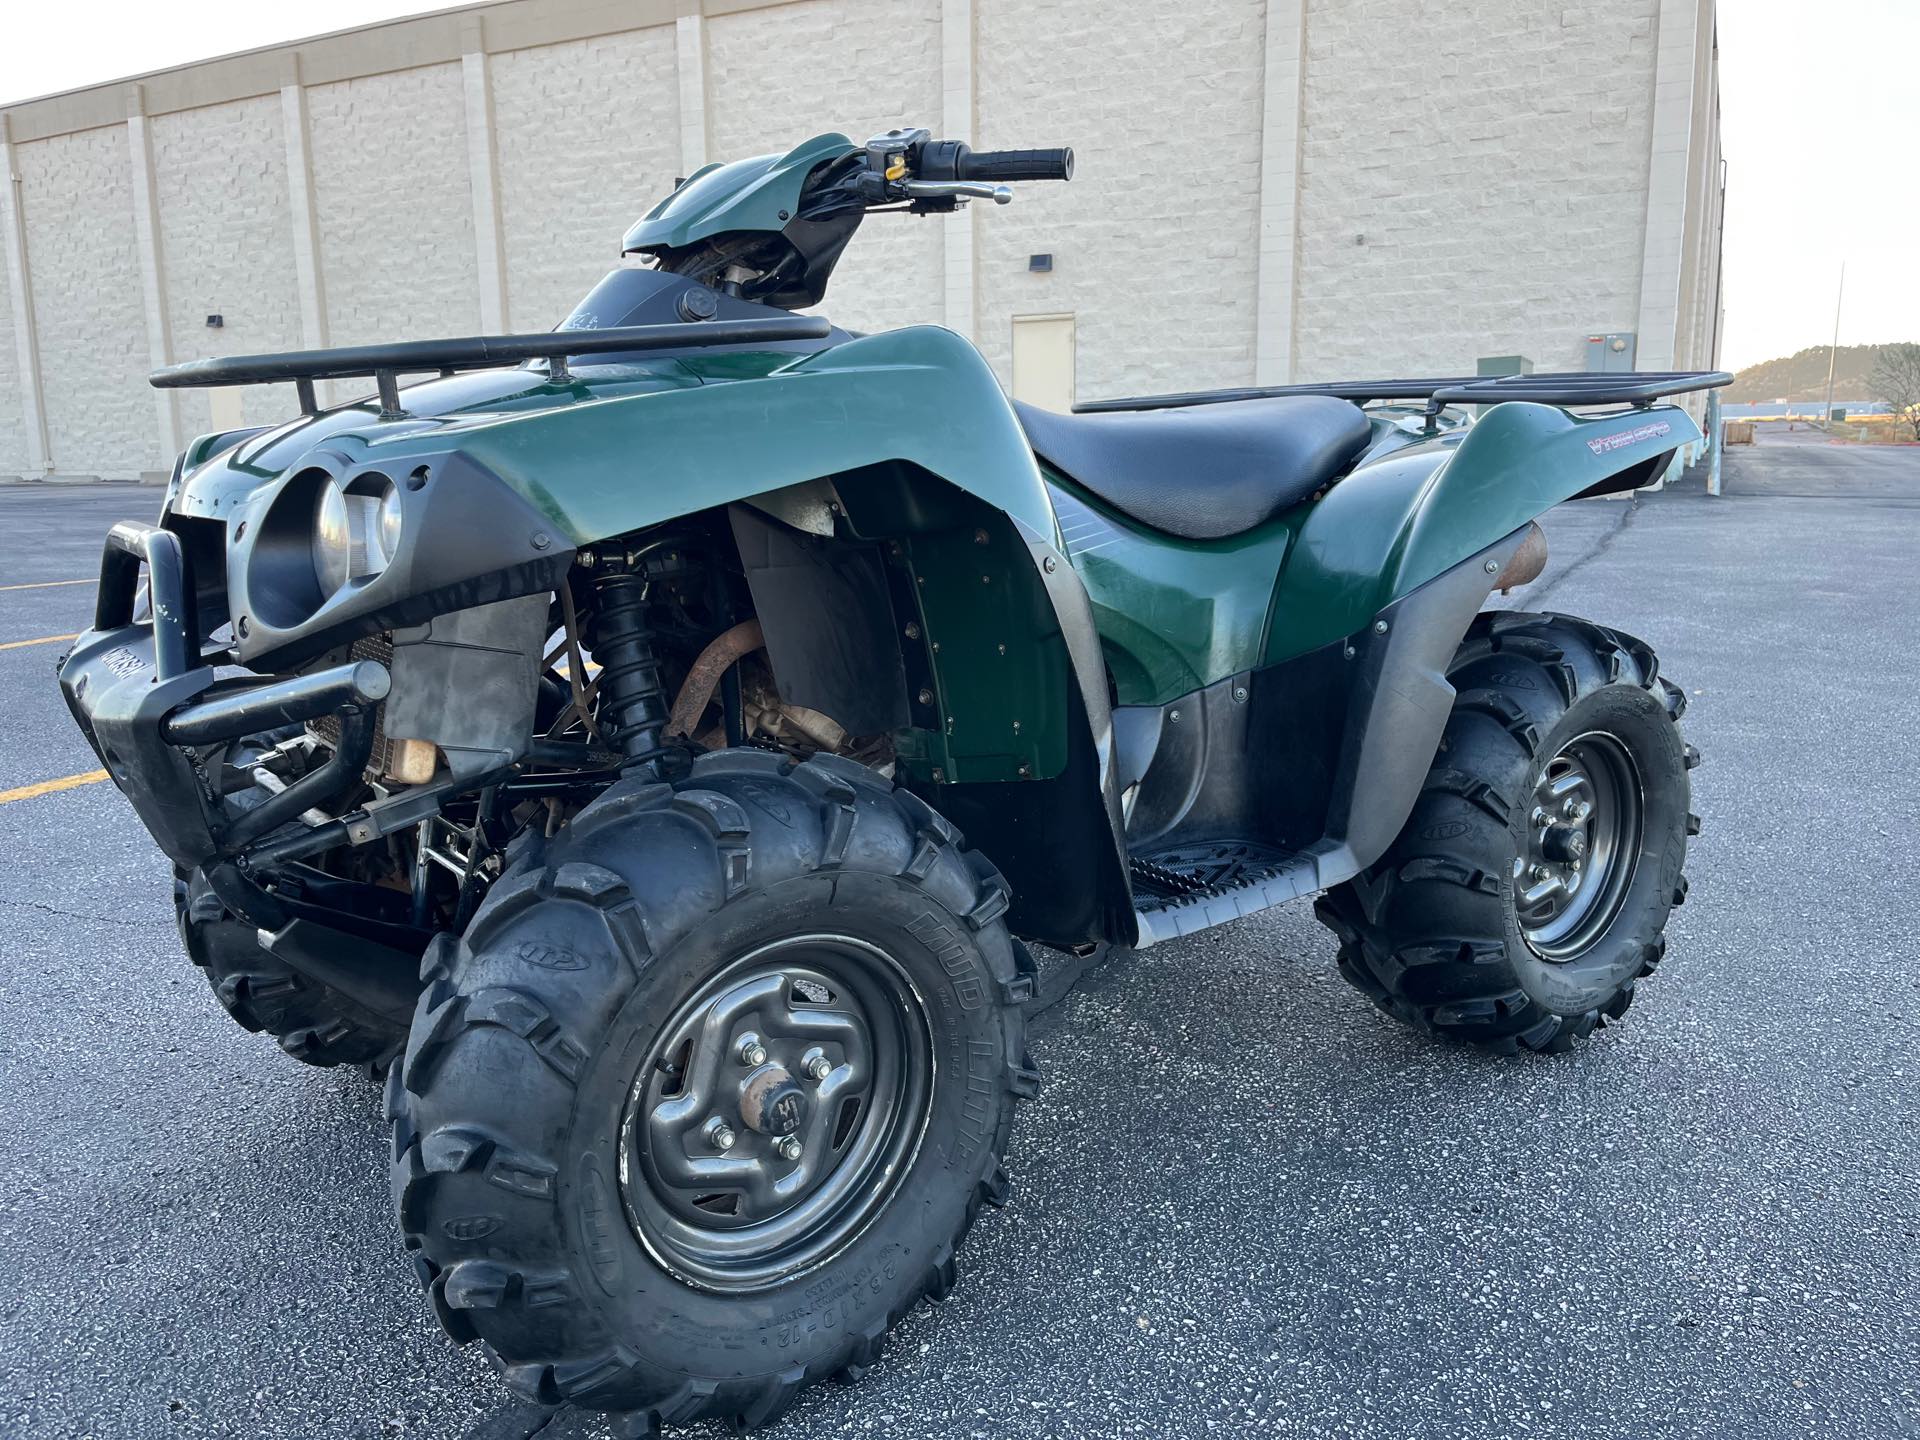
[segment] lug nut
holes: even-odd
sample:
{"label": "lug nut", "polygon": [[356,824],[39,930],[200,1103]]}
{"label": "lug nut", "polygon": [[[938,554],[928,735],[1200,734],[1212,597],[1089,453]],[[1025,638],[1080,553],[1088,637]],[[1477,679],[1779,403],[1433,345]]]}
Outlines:
{"label": "lug nut", "polygon": [[743,1064],[752,1068],[767,1063],[768,1052],[757,1035],[750,1033],[741,1038],[738,1050],[739,1061]]}
{"label": "lug nut", "polygon": [[803,1152],[802,1143],[798,1137],[793,1135],[788,1135],[779,1138],[775,1143],[774,1148],[781,1158],[790,1161],[798,1160]]}
{"label": "lug nut", "polygon": [[817,1082],[822,1081],[831,1073],[834,1067],[824,1054],[815,1052],[805,1062],[805,1072],[809,1078]]}
{"label": "lug nut", "polygon": [[1551,871],[1544,865],[1536,864],[1531,869],[1531,878],[1537,882],[1542,882],[1550,878]]}
{"label": "lug nut", "polygon": [[724,1152],[734,1147],[737,1139],[735,1132],[720,1116],[711,1118],[704,1128],[705,1135],[714,1148]]}

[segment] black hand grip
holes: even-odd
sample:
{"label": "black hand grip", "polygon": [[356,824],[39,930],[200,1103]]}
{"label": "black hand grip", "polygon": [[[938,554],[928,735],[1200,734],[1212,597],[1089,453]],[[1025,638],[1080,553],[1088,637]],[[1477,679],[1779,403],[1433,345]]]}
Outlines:
{"label": "black hand grip", "polygon": [[1071,180],[1073,171],[1073,152],[1071,148],[970,152],[961,162],[959,179],[987,181]]}

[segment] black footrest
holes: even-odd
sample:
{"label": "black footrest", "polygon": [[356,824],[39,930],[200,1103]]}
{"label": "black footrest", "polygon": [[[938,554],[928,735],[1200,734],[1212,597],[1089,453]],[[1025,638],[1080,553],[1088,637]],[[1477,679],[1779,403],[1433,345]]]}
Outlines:
{"label": "black footrest", "polygon": [[1139,946],[1204,929],[1321,889],[1318,860],[1314,854],[1285,851],[1250,841],[1216,840],[1147,851],[1130,857]]}

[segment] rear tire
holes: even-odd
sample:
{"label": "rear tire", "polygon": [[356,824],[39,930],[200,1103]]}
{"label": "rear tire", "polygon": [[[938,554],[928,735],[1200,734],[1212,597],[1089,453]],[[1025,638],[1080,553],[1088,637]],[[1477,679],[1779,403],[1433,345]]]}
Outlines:
{"label": "rear tire", "polygon": [[1660,678],[1653,650],[1629,636],[1566,616],[1494,611],[1477,617],[1448,672],[1458,695],[1437,754],[1407,823],[1386,856],[1318,901],[1315,914],[1340,938],[1340,973],[1386,1012],[1410,1026],[1502,1051],[1561,1051],[1623,1014],[1664,954],[1667,915],[1686,898],[1685,847],[1699,822],[1689,811],[1689,772],[1698,755],[1679,738],[1684,692]]}
{"label": "rear tire", "polygon": [[[620,782],[499,880],[461,941],[444,936],[429,948],[406,1060],[389,1079],[394,1191],[404,1237],[443,1326],[458,1343],[480,1341],[512,1387],[532,1400],[633,1413],[643,1426],[718,1417],[746,1427],[771,1421],[810,1383],[864,1374],[892,1328],[922,1297],[943,1298],[955,1281],[954,1255],[982,1203],[1005,1199],[1004,1153],[1016,1098],[1036,1093],[1020,1006],[1032,992],[1031,966],[1005,931],[1005,882],[934,810],[860,765],[826,755],[799,765],[773,752],[733,750],[700,757],[683,783]],[[859,1012],[863,1049],[822,1039],[827,1012]],[[868,1086],[852,1111],[831,1085],[863,1067]],[[751,1099],[752,1079],[773,1067],[777,1076],[767,1104]],[[804,1136],[804,1160],[778,1149]]]}
{"label": "rear tire", "polygon": [[181,937],[194,964],[203,969],[219,1003],[245,1030],[271,1035],[290,1056],[320,1068],[363,1063],[379,1074],[399,1052],[406,1038],[405,1031],[338,992],[291,969],[258,945],[256,928],[228,912],[199,869],[176,874],[174,883],[176,918]]}

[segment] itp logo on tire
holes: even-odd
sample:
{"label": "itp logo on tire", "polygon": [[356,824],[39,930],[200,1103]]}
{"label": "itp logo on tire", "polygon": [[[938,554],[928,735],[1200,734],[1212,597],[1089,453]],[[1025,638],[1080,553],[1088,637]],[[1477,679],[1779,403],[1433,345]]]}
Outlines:
{"label": "itp logo on tire", "polygon": [[457,1241],[471,1241],[484,1238],[497,1230],[502,1222],[500,1217],[486,1214],[451,1218],[442,1223],[441,1229],[448,1238]]}
{"label": "itp logo on tire", "polygon": [[559,943],[543,941],[524,941],[515,946],[514,957],[524,963],[549,971],[578,971],[587,968],[588,961],[570,947]]}

